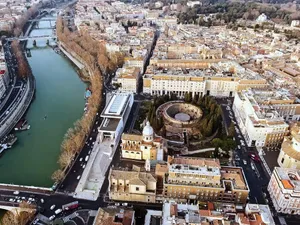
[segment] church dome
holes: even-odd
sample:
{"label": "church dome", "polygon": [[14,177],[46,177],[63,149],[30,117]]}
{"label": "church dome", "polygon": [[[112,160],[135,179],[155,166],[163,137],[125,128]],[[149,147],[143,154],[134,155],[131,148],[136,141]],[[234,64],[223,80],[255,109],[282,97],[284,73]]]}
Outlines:
{"label": "church dome", "polygon": [[148,120],[146,124],[146,125],[143,129],[143,136],[153,136],[154,131],[153,130],[153,129],[150,124]]}

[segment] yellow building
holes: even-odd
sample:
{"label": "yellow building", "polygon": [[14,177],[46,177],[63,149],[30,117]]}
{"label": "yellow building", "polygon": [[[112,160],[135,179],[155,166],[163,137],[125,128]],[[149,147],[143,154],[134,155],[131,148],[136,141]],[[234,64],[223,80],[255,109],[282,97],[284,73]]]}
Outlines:
{"label": "yellow building", "polygon": [[[211,159],[187,157],[177,157],[175,158],[168,156],[168,172],[164,175],[163,184],[163,195],[164,199],[173,199],[177,201],[184,202],[188,200],[197,202],[198,200],[203,201],[213,201],[232,202],[241,204],[245,204],[247,200],[249,189],[242,168],[236,167],[221,167],[218,159]],[[159,170],[155,172],[159,175]]]}
{"label": "yellow building", "polygon": [[286,137],[285,138],[282,144],[279,156],[277,161],[280,167],[300,169],[300,123],[294,123],[291,127],[291,135]]}
{"label": "yellow building", "polygon": [[165,150],[166,152],[166,144],[165,140],[160,137],[154,137],[154,135],[153,128],[151,127],[149,122],[147,122],[146,125],[143,130],[142,135],[130,134],[123,133],[122,137],[121,150],[122,154],[122,158],[126,159],[145,160],[149,159],[150,160],[163,160],[163,154]]}
{"label": "yellow building", "polygon": [[157,182],[156,177],[149,172],[131,171],[120,170],[111,168],[109,174],[109,199],[113,200],[122,201],[150,202],[153,203],[156,201],[156,184]]}

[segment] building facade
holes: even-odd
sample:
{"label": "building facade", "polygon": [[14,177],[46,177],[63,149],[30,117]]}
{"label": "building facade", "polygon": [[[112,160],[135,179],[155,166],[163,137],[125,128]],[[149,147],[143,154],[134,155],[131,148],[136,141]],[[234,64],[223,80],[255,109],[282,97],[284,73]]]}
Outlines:
{"label": "building facade", "polygon": [[300,169],[300,124],[299,122],[291,125],[290,132],[290,136],[286,136],[281,146],[280,155],[279,153],[278,159],[277,161],[280,167],[289,168]]}
{"label": "building facade", "polygon": [[150,160],[163,160],[163,156],[165,151],[167,151],[166,141],[160,137],[155,137],[153,129],[150,124],[151,123],[147,122],[146,125],[143,130],[142,135],[130,134],[123,133],[121,146],[122,158],[125,159],[145,160],[149,159]]}
{"label": "building facade", "polygon": [[138,202],[155,203],[156,201],[156,185],[157,181],[155,176],[149,172],[131,171],[120,170],[111,168],[109,174],[109,199],[113,200],[122,201],[131,201]]}
{"label": "building facade", "polygon": [[9,84],[9,76],[5,59],[4,55],[3,48],[4,47],[0,46],[1,50],[0,51],[0,99],[3,96]]}
{"label": "building facade", "polygon": [[140,71],[140,69],[136,67],[122,67],[124,68],[119,68],[116,72],[116,78],[114,78],[113,82],[114,84],[118,84],[120,86],[118,90],[122,92],[128,92],[137,93],[137,89],[139,85]]}
{"label": "building facade", "polygon": [[165,175],[163,181],[163,195],[165,199],[173,199],[180,202],[195,201],[209,201],[232,202],[242,204],[246,203],[249,191],[248,185],[242,169],[238,167],[221,167],[218,159],[211,159],[187,157],[178,157],[176,158],[168,156],[168,171]]}
{"label": "building facade", "polygon": [[296,169],[287,168],[275,167],[272,174],[268,187],[268,190],[274,206],[277,212],[282,213],[291,214],[295,214],[300,215],[300,171]]}
{"label": "building facade", "polygon": [[224,61],[223,59],[199,60],[176,60],[155,60],[151,61],[151,66],[148,67],[143,77],[143,92],[148,94],[155,95],[175,94],[179,97],[183,97],[187,93],[192,93],[192,95],[198,94],[199,96],[210,95],[224,97],[233,97],[236,92],[251,87],[267,87],[267,81],[261,78],[253,79],[253,76],[241,76],[241,74],[249,74],[251,72],[243,68],[238,64],[230,61]]}
{"label": "building facade", "polygon": [[288,134],[289,125],[285,122],[284,117],[279,114],[278,110],[276,110],[272,103],[266,102],[269,98],[266,94],[268,93],[264,91],[256,91],[252,89],[248,89],[238,93],[236,93],[233,104],[233,109],[237,121],[248,146],[265,147],[274,147],[278,146],[283,142],[284,136]]}

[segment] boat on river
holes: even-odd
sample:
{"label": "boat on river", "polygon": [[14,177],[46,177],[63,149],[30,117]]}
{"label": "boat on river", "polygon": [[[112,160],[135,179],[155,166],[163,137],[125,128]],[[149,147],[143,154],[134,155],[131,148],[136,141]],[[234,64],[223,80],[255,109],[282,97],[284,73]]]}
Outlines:
{"label": "boat on river", "polygon": [[17,140],[17,138],[14,134],[10,134],[6,136],[0,141],[0,155],[2,155],[2,154],[6,149],[10,149]]}
{"label": "boat on river", "polygon": [[25,120],[24,118],[20,120],[17,124],[14,129],[16,131],[21,131],[30,129],[30,125],[28,124],[26,118]]}

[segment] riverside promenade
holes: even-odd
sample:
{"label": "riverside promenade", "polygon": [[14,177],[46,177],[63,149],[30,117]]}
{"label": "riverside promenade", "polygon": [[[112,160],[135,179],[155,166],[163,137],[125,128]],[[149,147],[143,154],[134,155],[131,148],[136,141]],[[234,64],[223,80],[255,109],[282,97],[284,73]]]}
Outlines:
{"label": "riverside promenade", "polygon": [[33,75],[29,65],[27,59],[24,54],[27,64],[29,68],[29,73],[27,79],[25,80],[21,78],[15,73],[10,75],[13,76],[17,79],[12,91],[9,96],[7,96],[8,100],[5,105],[1,111],[0,120],[0,138],[2,138],[11,132],[11,130],[15,127],[18,122],[23,116],[27,110],[34,96],[35,90],[35,79]]}

